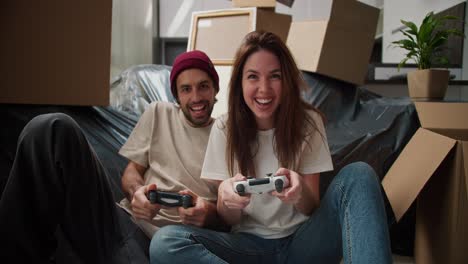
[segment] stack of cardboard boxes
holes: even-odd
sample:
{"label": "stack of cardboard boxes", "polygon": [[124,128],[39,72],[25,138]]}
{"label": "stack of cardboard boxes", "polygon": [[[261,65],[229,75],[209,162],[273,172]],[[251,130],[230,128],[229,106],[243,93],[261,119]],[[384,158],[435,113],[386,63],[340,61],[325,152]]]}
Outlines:
{"label": "stack of cardboard boxes", "polygon": [[396,219],[399,220],[416,199],[417,205],[416,213],[415,256],[416,263],[468,263],[468,251],[466,247],[468,239],[468,121],[464,115],[468,110],[468,102],[421,102],[415,102],[416,109],[422,126],[415,134],[394,163],[383,180],[382,184],[392,206]]}
{"label": "stack of cardboard boxes", "polygon": [[[217,65],[231,65],[236,51],[245,35],[254,30],[260,30],[271,31],[283,39],[291,51],[300,69],[306,71],[314,72],[344,81],[358,85],[364,84],[373,45],[380,10],[370,6],[354,0],[334,0],[328,20],[303,21],[292,21],[291,15],[275,13],[276,0],[232,0],[234,9],[194,12],[192,16],[192,21],[189,39],[188,50],[200,49],[205,51]],[[282,1],[286,4],[291,5],[293,1]]]}
{"label": "stack of cardboard boxes", "polygon": [[[276,13],[276,0],[232,0],[233,8],[229,9],[193,12],[187,50],[201,49],[209,55],[220,74],[220,83],[222,87],[227,87],[235,53],[245,35],[250,32],[256,30],[270,31],[277,35],[286,43],[294,57],[299,68],[304,71],[314,72],[357,85],[363,85],[366,77],[380,10],[355,0],[334,0],[328,20],[292,22],[291,15]],[[225,96],[228,92],[223,88],[218,96],[219,103],[214,108],[214,116],[226,112]],[[293,0],[277,1],[289,6],[293,5]]]}

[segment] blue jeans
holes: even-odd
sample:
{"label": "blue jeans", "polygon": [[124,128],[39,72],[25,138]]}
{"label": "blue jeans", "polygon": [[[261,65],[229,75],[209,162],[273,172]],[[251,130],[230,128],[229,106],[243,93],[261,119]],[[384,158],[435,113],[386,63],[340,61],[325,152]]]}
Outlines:
{"label": "blue jeans", "polygon": [[387,222],[379,181],[371,167],[364,162],[357,162],[344,167],[333,180],[322,200],[320,206],[311,216],[295,233],[287,237],[279,239],[265,239],[251,234],[241,233],[225,233],[189,226],[167,226],[159,230],[152,239],[150,247],[150,263],[243,263],[339,263],[342,257],[346,263],[376,263],[383,264],[392,262]]}

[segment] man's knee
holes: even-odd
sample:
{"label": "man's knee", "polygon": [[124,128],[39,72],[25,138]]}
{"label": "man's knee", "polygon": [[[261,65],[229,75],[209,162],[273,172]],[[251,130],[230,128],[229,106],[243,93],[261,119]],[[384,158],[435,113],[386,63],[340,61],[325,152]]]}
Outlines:
{"label": "man's knee", "polygon": [[24,131],[29,134],[30,133],[34,135],[39,135],[50,130],[58,127],[67,129],[68,128],[73,128],[77,126],[76,122],[72,118],[65,114],[61,113],[51,113],[49,114],[43,114],[35,117],[25,126]]}
{"label": "man's knee", "polygon": [[183,225],[170,225],[161,228],[156,232],[151,241],[150,248],[150,258],[153,259],[163,260],[164,259],[170,259],[175,249],[182,246],[186,243],[190,243],[190,232],[186,231]]}
{"label": "man's knee", "polygon": [[58,136],[65,135],[72,131],[76,131],[78,127],[77,123],[69,116],[65,114],[61,113],[52,113],[48,114],[43,114],[35,117],[25,126],[23,130],[20,139],[25,137],[30,138],[42,139],[53,134],[58,134]]}

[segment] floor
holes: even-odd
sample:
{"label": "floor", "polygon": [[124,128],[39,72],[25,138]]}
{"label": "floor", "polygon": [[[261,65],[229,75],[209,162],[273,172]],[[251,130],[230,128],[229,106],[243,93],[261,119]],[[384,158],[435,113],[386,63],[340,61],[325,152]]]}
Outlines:
{"label": "floor", "polygon": [[397,255],[393,255],[393,263],[396,264],[413,264],[415,263],[413,258],[411,257]]}

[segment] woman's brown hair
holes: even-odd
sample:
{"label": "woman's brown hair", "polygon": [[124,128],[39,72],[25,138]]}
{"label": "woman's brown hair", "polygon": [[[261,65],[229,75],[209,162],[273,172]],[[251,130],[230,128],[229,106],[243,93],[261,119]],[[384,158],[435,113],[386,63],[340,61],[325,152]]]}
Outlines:
{"label": "woman's brown hair", "polygon": [[244,66],[249,56],[258,51],[263,50],[270,52],[277,57],[281,68],[282,84],[282,97],[274,118],[275,131],[274,136],[274,149],[281,166],[286,168],[295,169],[301,152],[301,148],[309,133],[314,132],[316,125],[306,111],[310,109],[317,110],[302,100],[301,89],[305,87],[305,82],[289,50],[281,39],[273,33],[255,31],[246,35],[236,54],[229,86],[227,130],[227,143],[226,154],[229,172],[233,177],[236,164],[238,172],[246,176],[256,177],[254,161],[254,157],[258,148],[257,141],[257,126],[254,115],[244,100],[242,87],[243,71]]}

